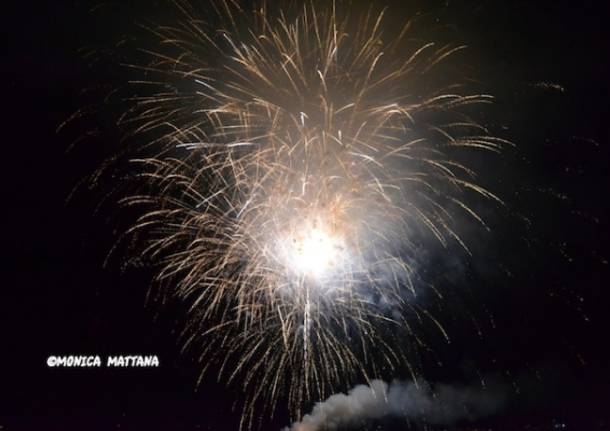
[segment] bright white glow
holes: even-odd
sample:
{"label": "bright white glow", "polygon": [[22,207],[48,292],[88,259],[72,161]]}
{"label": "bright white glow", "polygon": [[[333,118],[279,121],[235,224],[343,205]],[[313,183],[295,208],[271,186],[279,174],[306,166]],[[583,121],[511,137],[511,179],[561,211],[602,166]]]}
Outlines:
{"label": "bright white glow", "polygon": [[315,274],[323,272],[329,268],[333,264],[333,259],[336,255],[333,242],[330,236],[318,229],[312,229],[304,238],[297,240],[294,245],[293,254],[295,267],[301,272],[311,274]]}
{"label": "bright white glow", "polygon": [[340,240],[333,236],[323,229],[319,228],[311,227],[291,236],[284,245],[285,257],[289,266],[296,272],[302,275],[317,277],[324,275],[338,265],[341,258],[341,252],[343,248]]}

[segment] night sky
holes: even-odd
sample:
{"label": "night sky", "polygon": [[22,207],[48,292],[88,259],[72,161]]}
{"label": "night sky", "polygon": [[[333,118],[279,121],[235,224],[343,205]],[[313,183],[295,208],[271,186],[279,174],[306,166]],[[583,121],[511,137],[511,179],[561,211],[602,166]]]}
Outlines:
{"label": "night sky", "polygon": [[[77,184],[117,149],[119,137],[108,116],[91,116],[83,122],[55,131],[75,110],[94,103],[126,79],[120,50],[112,47],[126,35],[142,34],[135,24],[164,17],[169,6],[162,2],[86,2],[62,0],[37,4],[25,2],[3,7],[4,27],[1,78],[3,86],[3,239],[2,328],[0,424],[1,430],[237,430],[239,421],[240,386],[217,383],[213,371],[195,388],[199,370],[192,355],[180,353],[178,315],[145,302],[153,271],[146,267],[123,267],[121,254],[104,261],[119,233],[132,218],[104,201],[104,191]],[[408,2],[388,1],[397,18],[418,10],[436,18],[458,42],[470,45],[466,55],[474,74],[498,100],[492,111],[498,132],[518,145],[496,169],[494,183],[507,197],[508,207],[532,220],[527,228],[514,217],[499,218],[490,237],[476,238],[472,261],[438,266],[464,303],[441,310],[441,318],[451,325],[452,342],[433,341],[436,359],[423,366],[430,381],[470,383],[479,376],[498,376],[510,391],[508,407],[497,415],[474,424],[456,424],[452,429],[534,430],[600,430],[610,429],[610,349],[608,345],[610,286],[609,182],[610,170],[610,55],[608,18],[603,2],[434,0]],[[157,369],[49,369],[45,362],[49,355],[155,354],[162,363]],[[277,430],[290,423],[281,405],[275,418],[263,418],[262,429]],[[370,422],[352,429],[407,429],[403,422]],[[466,319],[454,318],[465,308],[481,324],[481,337]],[[71,147],[72,142],[93,129],[92,135]]]}

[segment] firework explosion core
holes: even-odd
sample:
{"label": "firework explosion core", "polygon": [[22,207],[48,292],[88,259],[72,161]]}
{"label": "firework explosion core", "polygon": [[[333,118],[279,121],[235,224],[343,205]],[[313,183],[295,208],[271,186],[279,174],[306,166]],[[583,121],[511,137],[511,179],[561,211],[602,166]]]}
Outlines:
{"label": "firework explosion core", "polygon": [[450,79],[437,83],[438,69],[463,46],[424,44],[412,38],[413,22],[408,20],[395,34],[382,34],[383,11],[349,15],[336,4],[289,6],[280,11],[268,10],[264,1],[250,11],[231,1],[211,3],[218,21],[214,25],[201,21],[202,14],[189,3],[177,3],[183,17],[178,24],[150,29],[159,39],[146,65],[130,65],[141,77],[133,81],[138,94],[121,122],[152,156],[135,158],[146,191],[124,198],[125,205],[139,205],[146,210],[131,231],[145,240],[142,254],[156,263],[161,294],[184,301],[190,308],[184,333],[185,347],[199,351],[203,372],[213,363],[227,382],[239,380],[247,393],[242,426],[251,427],[258,402],[272,410],[280,397],[286,397],[296,416],[305,401],[322,398],[356,378],[369,379],[409,363],[414,351],[427,345],[414,328],[419,321],[444,329],[425,308],[408,299],[417,294],[417,271],[412,258],[422,245],[415,238],[430,238],[444,247],[453,242],[468,252],[467,242],[458,233],[455,220],[465,215],[486,229],[484,221],[468,203],[473,199],[501,202],[476,182],[476,173],[463,162],[465,152],[498,151],[508,142],[491,136],[472,116],[474,106],[491,103],[491,96],[474,93]]}

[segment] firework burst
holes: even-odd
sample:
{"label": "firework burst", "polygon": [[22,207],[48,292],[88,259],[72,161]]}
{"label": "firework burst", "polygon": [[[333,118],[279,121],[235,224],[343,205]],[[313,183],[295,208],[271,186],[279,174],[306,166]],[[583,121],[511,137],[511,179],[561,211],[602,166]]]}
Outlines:
{"label": "firework burst", "polygon": [[486,229],[484,221],[468,203],[467,195],[496,203],[501,201],[476,182],[476,174],[458,155],[471,151],[500,151],[507,142],[492,136],[470,116],[472,106],[491,103],[491,96],[471,93],[460,84],[433,85],[428,78],[463,46],[413,42],[411,20],[393,34],[382,33],[383,12],[347,13],[337,4],[287,6],[282,10],[271,10],[265,2],[247,10],[234,1],[212,2],[216,24],[206,23],[190,3],[177,3],[182,17],[175,26],[150,28],[158,38],[157,48],[145,51],[151,60],[144,65],[129,65],[143,76],[133,84],[141,88],[121,121],[149,155],[135,159],[146,190],[123,199],[123,204],[146,208],[131,231],[146,239],[142,254],[156,262],[162,294],[185,301],[189,309],[184,337],[185,347],[198,349],[203,372],[212,364],[226,381],[239,381],[246,395],[242,427],[252,426],[256,406],[265,405],[271,413],[279,398],[287,398],[295,416],[305,401],[323,398],[357,377],[367,379],[410,363],[409,351],[426,344],[413,328],[412,316],[443,329],[429,312],[408,299],[417,293],[417,270],[411,258],[417,251],[416,237],[429,237],[441,245],[458,244],[467,251],[468,247],[455,228],[457,214],[469,216]]}

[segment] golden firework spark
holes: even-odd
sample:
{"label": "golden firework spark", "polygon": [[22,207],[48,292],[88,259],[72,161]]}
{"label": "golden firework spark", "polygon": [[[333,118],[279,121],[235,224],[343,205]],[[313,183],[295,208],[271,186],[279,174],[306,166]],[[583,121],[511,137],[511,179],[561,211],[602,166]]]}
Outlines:
{"label": "golden firework spark", "polygon": [[157,262],[164,293],[189,303],[184,348],[198,347],[203,371],[213,364],[227,382],[238,380],[247,395],[241,427],[252,427],[256,406],[264,405],[272,413],[279,398],[287,397],[295,417],[305,401],[323,398],[356,377],[368,378],[410,363],[401,334],[407,333],[421,345],[425,344],[409,324],[412,314],[444,328],[425,310],[405,299],[416,292],[412,262],[413,236],[425,234],[444,246],[455,241],[468,250],[453,224],[458,211],[485,225],[481,217],[465,201],[468,194],[499,203],[499,199],[475,182],[475,172],[455,156],[468,151],[498,151],[509,142],[493,137],[468,114],[470,106],[491,103],[490,95],[469,93],[462,85],[433,86],[427,80],[445,59],[464,47],[412,42],[412,20],[392,35],[382,34],[384,12],[347,13],[334,3],[293,5],[274,10],[265,1],[248,11],[232,0],[212,2],[216,25],[205,21],[191,3],[177,3],[183,17],[175,26],[150,29],[158,38],[157,48],[145,51],[152,60],[145,65],[131,66],[144,75],[135,84],[144,88],[122,120],[153,155],[137,159],[147,183],[146,191],[126,198],[123,203],[147,208],[131,232],[143,232],[147,242],[143,254]]}

